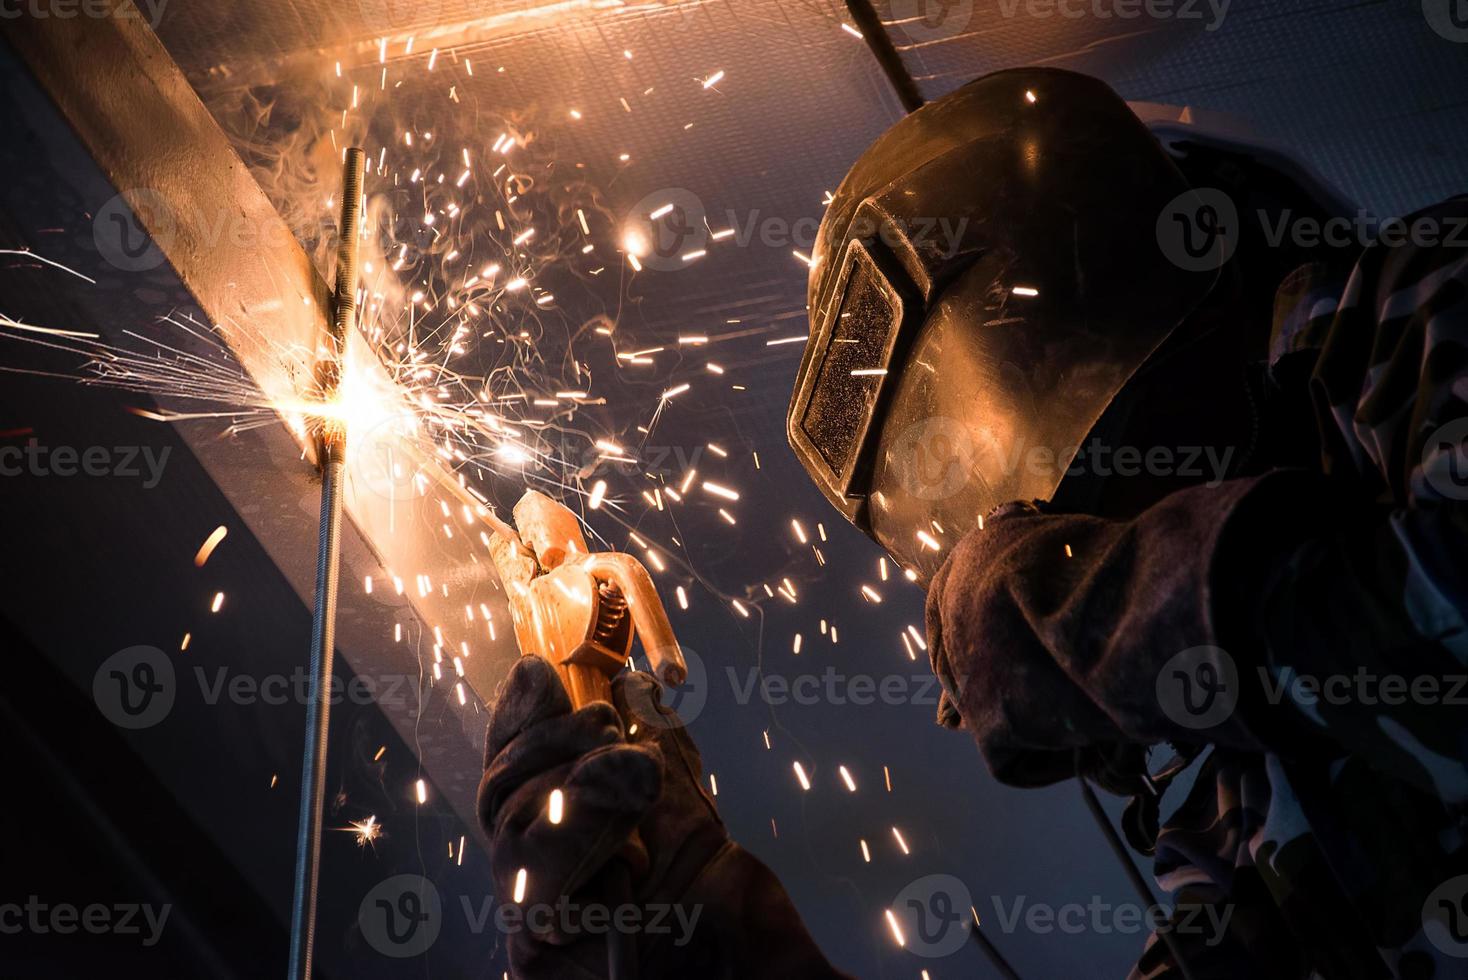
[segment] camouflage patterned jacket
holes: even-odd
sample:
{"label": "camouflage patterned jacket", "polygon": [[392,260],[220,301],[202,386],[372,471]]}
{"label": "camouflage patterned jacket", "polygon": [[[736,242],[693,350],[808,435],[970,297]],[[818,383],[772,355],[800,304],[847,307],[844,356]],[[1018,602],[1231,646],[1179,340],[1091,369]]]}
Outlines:
{"label": "camouflage patterned jacket", "polygon": [[1468,197],[1418,213],[1443,232],[1437,245],[1377,242],[1364,250],[1346,282],[1323,280],[1320,267],[1304,267],[1282,284],[1277,297],[1264,424],[1287,428],[1313,416],[1303,448],[1252,475],[1174,492],[1129,522],[1016,508],[964,539],[929,589],[928,621],[935,669],[997,778],[1015,785],[1039,785],[1067,777],[1114,746],[1171,743],[1200,751],[1193,787],[1163,823],[1156,840],[1155,874],[1175,906],[1170,938],[1185,952],[1185,972],[1154,932],[1133,977],[1427,978],[1468,976],[1468,402]]}

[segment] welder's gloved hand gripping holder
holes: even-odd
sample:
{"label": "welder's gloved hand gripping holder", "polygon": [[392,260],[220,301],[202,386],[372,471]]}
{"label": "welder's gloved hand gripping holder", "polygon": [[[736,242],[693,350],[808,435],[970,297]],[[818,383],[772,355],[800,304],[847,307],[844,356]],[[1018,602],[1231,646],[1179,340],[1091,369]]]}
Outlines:
{"label": "welder's gloved hand gripping holder", "polygon": [[[1255,752],[1305,744],[1278,711],[1270,710],[1253,680],[1258,644],[1247,630],[1249,598],[1270,568],[1300,540],[1340,520],[1323,479],[1300,471],[1277,470],[1262,476],[1176,492],[1131,520],[1110,520],[1081,514],[1053,513],[1027,503],[1004,505],[961,541],[930,584],[926,614],[931,663],[944,688],[938,722],[970,730],[995,778],[1014,786],[1041,787],[1080,774],[1111,792],[1142,798],[1159,788],[1145,767],[1147,746],[1172,742],[1187,760],[1205,743]],[[1174,657],[1191,650],[1204,657],[1210,649],[1237,674],[1237,707],[1206,728],[1186,727],[1160,698],[1158,679]],[[1155,831],[1155,809],[1127,832],[1134,846],[1147,850],[1136,829]]]}
{"label": "welder's gloved hand gripping holder", "polygon": [[[621,673],[612,684],[613,703],[594,702],[576,711],[554,668],[544,659],[528,655],[515,664],[492,705],[477,812],[491,843],[492,873],[498,902],[518,908],[507,931],[512,975],[518,978],[598,978],[608,976],[606,929],[633,922],[616,939],[636,943],[639,977],[839,977],[815,945],[779,881],[760,861],[732,842],[702,781],[701,757],[678,716],[661,702],[661,688],[649,674]],[[550,797],[558,789],[563,801],[554,823]],[[523,868],[523,896],[513,901]]]}

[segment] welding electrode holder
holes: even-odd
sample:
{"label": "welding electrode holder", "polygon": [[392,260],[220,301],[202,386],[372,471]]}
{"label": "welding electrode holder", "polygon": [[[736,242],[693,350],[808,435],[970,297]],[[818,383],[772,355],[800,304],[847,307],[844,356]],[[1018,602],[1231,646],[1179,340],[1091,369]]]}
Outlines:
{"label": "welding electrode holder", "polygon": [[[337,598],[339,589],[339,559],[346,446],[346,423],[324,415],[314,423],[315,446],[322,479],[322,491],[309,672],[313,684],[307,704],[305,749],[303,757],[300,812],[297,837],[288,976],[293,980],[310,980],[318,890]],[[316,379],[323,406],[332,402],[338,393],[357,310],[358,258],[365,151],[352,147],[345,152],[334,305],[324,340],[325,348],[317,366]]]}
{"label": "welding electrode holder", "polygon": [[627,665],[635,638],[640,638],[654,675],[664,684],[676,686],[686,679],[686,665],[663,605],[645,568],[632,556],[619,553],[590,553],[577,516],[561,504],[536,491],[527,491],[512,511],[517,531],[506,527],[491,539],[491,555],[508,597],[520,652],[543,656],[555,666],[576,708],[597,700],[611,702],[611,680]]}
{"label": "welding electrode holder", "polygon": [[[520,653],[543,656],[554,665],[576,709],[596,701],[612,702],[612,681],[627,665],[635,638],[640,638],[654,676],[664,685],[680,686],[687,678],[686,664],[660,599],[646,569],[632,556],[619,553],[590,553],[578,517],[565,506],[536,491],[527,491],[513,509],[514,528],[494,519],[496,533],[490,540],[491,556],[507,594]],[[636,943],[633,938],[614,929],[606,934],[609,980],[633,980],[639,973]],[[613,860],[606,870],[606,885],[615,906],[631,902],[634,886],[625,860]]]}

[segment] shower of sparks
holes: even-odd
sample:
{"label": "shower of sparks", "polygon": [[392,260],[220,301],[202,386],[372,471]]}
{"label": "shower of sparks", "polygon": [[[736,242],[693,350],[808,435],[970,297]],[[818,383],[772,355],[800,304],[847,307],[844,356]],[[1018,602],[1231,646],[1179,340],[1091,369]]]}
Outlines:
{"label": "shower of sparks", "polygon": [[[0,340],[80,355],[83,381],[156,400],[134,413],[163,423],[214,422],[226,438],[284,421],[303,443],[321,418],[347,424],[354,480],[397,502],[421,503],[436,541],[481,564],[500,523],[495,511],[529,486],[580,509],[595,548],[630,551],[643,560],[677,608],[762,633],[772,608],[804,620],[779,626],[793,656],[817,657],[839,638],[835,623],[816,620],[816,580],[827,578],[828,528],[769,504],[770,454],[734,435],[700,435],[686,464],[670,472],[647,465],[662,419],[721,406],[716,393],[745,392],[741,364],[781,355],[798,356],[807,334],[773,335],[791,323],[690,322],[675,336],[645,334],[607,314],[579,321],[570,308],[619,309],[624,299],[619,276],[652,275],[655,225],[679,219],[677,202],[654,200],[641,227],[606,206],[607,190],[542,150],[556,141],[527,121],[475,113],[464,128],[409,119],[390,102],[410,70],[458,107],[476,70],[462,51],[424,47],[384,39],[374,45],[369,65],[325,62],[328,110],[311,138],[328,150],[364,144],[368,158],[358,328],[338,397],[324,404],[313,381],[318,352],[261,339],[287,384],[267,395],[240,366],[230,347],[246,324],[211,324],[178,309],[149,324],[102,334],[0,313]],[[407,656],[421,636],[424,682],[452,685],[452,703],[465,711],[481,710],[464,678],[475,645],[508,643],[503,621],[441,569],[380,568],[360,579],[367,597],[450,598],[452,622],[393,624],[392,639]],[[719,586],[695,568],[687,534],[725,534],[724,542],[779,540],[791,563],[747,584]],[[265,187],[294,227],[326,227],[334,220],[333,188],[282,165],[278,181]],[[737,229],[709,229],[705,246],[671,256],[680,265],[718,263]],[[97,285],[83,273],[26,250],[0,249],[12,264]],[[732,95],[723,70],[683,76],[688,99]],[[920,629],[884,634],[905,667],[927,648]],[[634,171],[638,147],[605,146],[598,157],[612,174]],[[840,582],[842,608],[884,602],[874,585]],[[882,558],[876,574],[889,596],[916,574]],[[345,827],[363,847],[386,837],[375,815]],[[608,108],[585,104],[555,109],[557,125],[572,126]],[[201,569],[229,533],[223,524],[206,537],[193,559]],[[549,823],[562,824],[567,800],[559,788],[546,799]],[[937,552],[952,542],[937,527],[916,532],[922,545]],[[322,268],[330,268],[331,242],[307,246]],[[821,260],[796,250],[792,280]],[[813,791],[806,765],[791,764],[800,793]],[[421,807],[430,803],[427,782],[417,778],[409,791]],[[834,769],[848,794],[859,790],[851,768]],[[631,113],[635,97],[629,92],[609,104]],[[526,894],[527,870],[515,880],[515,901]],[[886,918],[900,946],[905,940],[890,910]],[[706,520],[695,533],[687,516],[696,509]],[[895,825],[890,829],[903,855],[911,851]],[[221,612],[226,592],[214,592],[210,611]],[[859,840],[862,862],[874,860],[869,842]],[[1015,297],[1037,297],[1035,287],[1016,286]],[[463,838],[449,856],[463,863]],[[367,531],[399,534],[398,524]],[[823,760],[806,755],[818,777]]]}

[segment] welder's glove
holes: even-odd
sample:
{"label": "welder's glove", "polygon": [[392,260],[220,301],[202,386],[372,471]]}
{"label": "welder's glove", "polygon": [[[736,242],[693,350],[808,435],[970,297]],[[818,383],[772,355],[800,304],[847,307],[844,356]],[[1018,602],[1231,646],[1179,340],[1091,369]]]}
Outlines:
{"label": "welder's glove", "polygon": [[[496,899],[504,908],[496,924],[505,929],[514,978],[607,978],[609,928],[618,930],[611,940],[632,945],[639,977],[839,977],[812,941],[784,890],[768,868],[731,841],[703,785],[700,755],[675,713],[662,704],[658,683],[646,673],[623,673],[613,684],[615,706],[597,702],[575,711],[552,665],[538,657],[521,657],[501,687],[492,707],[477,811],[489,841]],[[563,795],[559,823],[552,823],[550,798],[556,789]],[[523,868],[523,896],[514,901]]]}
{"label": "welder's glove", "polygon": [[[1012,785],[1031,786],[1058,782],[1082,770],[1115,792],[1135,792],[1142,745],[1205,742],[1248,750],[1276,741],[1249,682],[1248,648],[1220,633],[1238,620],[1231,602],[1219,610],[1233,583],[1253,582],[1266,566],[1265,557],[1324,520],[1288,504],[1316,486],[1288,470],[1175,492],[1131,520],[1109,520],[1081,514],[1050,513],[1028,504],[1004,505],[957,545],[930,585],[926,613],[931,663],[944,688],[938,722],[970,730],[995,777]],[[1177,656],[1201,647],[1232,648],[1237,662],[1237,708],[1205,729],[1185,725],[1157,682]]]}

